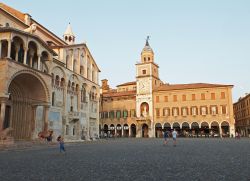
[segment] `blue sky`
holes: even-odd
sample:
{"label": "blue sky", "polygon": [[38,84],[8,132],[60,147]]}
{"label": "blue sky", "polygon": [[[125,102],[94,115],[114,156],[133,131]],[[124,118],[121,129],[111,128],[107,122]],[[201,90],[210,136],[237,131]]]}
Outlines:
{"label": "blue sky", "polygon": [[113,88],[117,85],[126,82],[135,80],[135,63],[140,60],[140,54],[145,42],[146,36],[150,35],[150,44],[155,53],[155,61],[160,67],[160,77],[164,82],[173,83],[188,83],[203,82],[210,83],[231,84],[235,85],[233,92],[233,97],[234,101],[250,91],[250,1],[246,0],[163,0],[125,0],[123,1],[111,0],[100,1],[96,0],[69,1],[63,0],[21,1],[3,0],[4,3],[25,13],[29,13],[36,20],[60,37],[62,37],[69,21],[70,22],[78,43],[86,42],[101,70],[100,79],[108,78],[110,84]]}

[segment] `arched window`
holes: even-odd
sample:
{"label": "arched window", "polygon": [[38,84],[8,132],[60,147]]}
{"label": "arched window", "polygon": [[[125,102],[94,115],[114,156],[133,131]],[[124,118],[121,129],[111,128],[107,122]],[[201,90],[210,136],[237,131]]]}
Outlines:
{"label": "arched window", "polygon": [[80,75],[84,75],[84,67],[82,66],[80,66]]}
{"label": "arched window", "polygon": [[82,86],[81,95],[81,102],[86,102],[86,90],[84,86]]}
{"label": "arched window", "polygon": [[73,137],[75,134],[75,126],[73,126],[72,133]]}
{"label": "arched window", "polygon": [[56,79],[55,82],[56,86],[59,86],[60,84],[60,79],[58,75],[56,75]]}
{"label": "arched window", "polygon": [[66,135],[70,134],[69,133],[69,125],[66,125],[65,134]]}
{"label": "arched window", "polygon": [[77,83],[76,85],[76,91],[80,90],[79,89],[79,85]]}
{"label": "arched window", "polygon": [[75,86],[74,82],[72,82],[71,89],[73,92],[75,89],[75,87],[73,86]]}
{"label": "arched window", "polygon": [[60,86],[63,87],[64,87],[65,83],[65,82],[64,78],[61,78]]}
{"label": "arched window", "polygon": [[75,72],[77,72],[77,61],[78,60],[74,59],[73,70]]}

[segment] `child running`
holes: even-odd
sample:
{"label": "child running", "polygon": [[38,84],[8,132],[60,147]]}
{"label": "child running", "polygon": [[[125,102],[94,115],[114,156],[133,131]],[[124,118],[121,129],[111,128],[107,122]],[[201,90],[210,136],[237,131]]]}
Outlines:
{"label": "child running", "polygon": [[60,153],[65,152],[63,153],[67,152],[65,150],[64,144],[64,140],[62,136],[60,136],[62,135],[58,136],[57,140],[59,143],[60,149]]}

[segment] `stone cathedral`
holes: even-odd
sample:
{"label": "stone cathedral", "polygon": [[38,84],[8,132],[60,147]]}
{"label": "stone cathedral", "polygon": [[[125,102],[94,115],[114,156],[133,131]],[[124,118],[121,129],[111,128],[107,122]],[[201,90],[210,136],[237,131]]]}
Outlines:
{"label": "stone cathedral", "polygon": [[99,134],[99,92],[100,88],[98,84],[100,71],[90,51],[85,43],[75,44],[76,38],[69,23],[62,39],[35,20],[28,13],[23,13],[0,2],[0,104],[0,131],[10,127],[13,128],[11,135],[15,140],[32,140],[36,139],[39,132],[49,130],[53,131],[53,136],[63,135],[66,140],[78,140],[96,138]]}

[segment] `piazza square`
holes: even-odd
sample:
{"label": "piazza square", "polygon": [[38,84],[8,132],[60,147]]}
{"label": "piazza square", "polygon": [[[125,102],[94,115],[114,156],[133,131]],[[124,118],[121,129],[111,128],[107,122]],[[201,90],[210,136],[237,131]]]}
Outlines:
{"label": "piazza square", "polygon": [[[54,2],[34,3],[29,7],[19,2],[10,2],[6,1],[0,3],[0,180],[7,180],[212,180],[250,180],[250,89],[249,76],[243,76],[249,66],[249,56],[246,50],[250,34],[250,27],[244,23],[248,4],[243,7],[243,2],[228,4],[209,2],[206,7],[202,4],[194,1],[182,2],[179,10],[176,2],[148,2],[143,5],[135,1],[128,12],[124,10],[129,6],[129,2],[112,3],[80,2],[71,6]],[[41,10],[49,3],[47,13]],[[94,7],[98,9],[95,16],[91,11]],[[76,17],[75,13],[83,14]]]}

